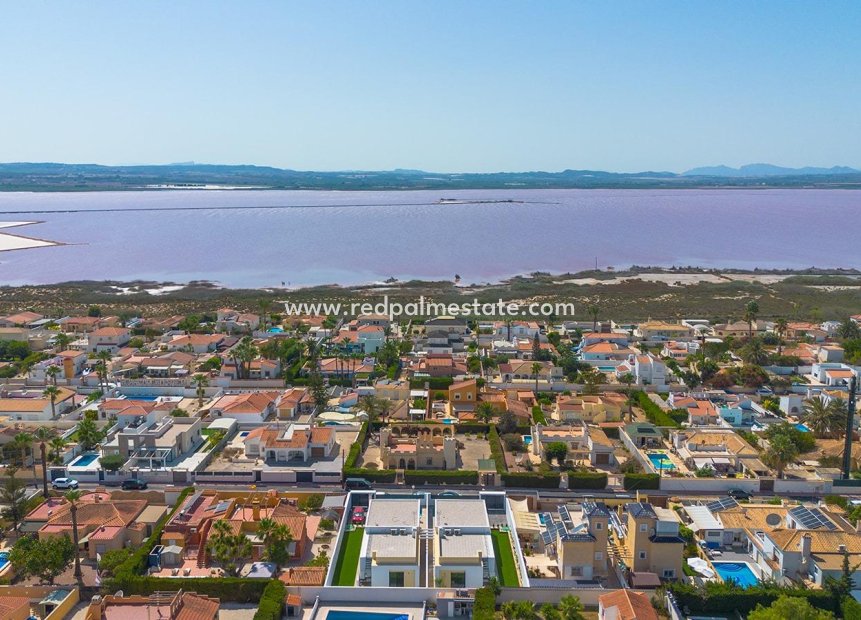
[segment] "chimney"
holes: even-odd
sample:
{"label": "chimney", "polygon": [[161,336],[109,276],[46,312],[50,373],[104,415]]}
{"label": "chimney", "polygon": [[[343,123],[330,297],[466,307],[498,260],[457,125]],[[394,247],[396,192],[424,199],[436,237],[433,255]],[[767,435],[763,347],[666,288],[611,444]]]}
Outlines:
{"label": "chimney", "polygon": [[802,536],[800,544],[800,550],[802,558],[802,563],[807,563],[810,558],[812,546],[812,535],[809,533],[807,533]]}
{"label": "chimney", "polygon": [[252,503],[252,510],[253,520],[258,521],[260,520],[260,501],[256,498]]}

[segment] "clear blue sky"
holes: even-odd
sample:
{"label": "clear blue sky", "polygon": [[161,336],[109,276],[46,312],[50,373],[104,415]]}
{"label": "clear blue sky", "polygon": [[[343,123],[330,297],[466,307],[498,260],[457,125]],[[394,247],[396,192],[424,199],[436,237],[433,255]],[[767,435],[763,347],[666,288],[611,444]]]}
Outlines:
{"label": "clear blue sky", "polygon": [[175,162],[248,163],[317,170],[416,168],[439,171],[549,170],[584,168],[615,170],[681,170],[700,165],[768,162],[786,165],[861,165],[861,1],[560,1],[290,2],[93,1],[59,2],[29,1],[3,3],[0,39],[0,161],[56,161],[118,164]]}

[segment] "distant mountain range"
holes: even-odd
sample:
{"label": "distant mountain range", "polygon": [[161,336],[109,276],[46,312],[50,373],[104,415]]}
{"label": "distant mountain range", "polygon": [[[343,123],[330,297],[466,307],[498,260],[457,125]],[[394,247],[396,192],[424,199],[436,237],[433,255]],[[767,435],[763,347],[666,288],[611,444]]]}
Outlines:
{"label": "distant mountain range", "polygon": [[725,166],[701,167],[695,168],[682,173],[683,176],[703,176],[732,178],[741,177],[801,176],[861,174],[861,170],[840,166],[835,166],[830,168],[814,167],[792,168],[782,167],[769,164],[758,163],[745,165],[738,168],[733,168]]}
{"label": "distant mountain range", "polygon": [[480,173],[440,173],[403,169],[387,171],[342,171],[328,172],[300,171],[253,165],[211,165],[189,162],[166,165],[106,166],[91,164],[31,163],[0,163],[0,191],[79,191],[193,188],[210,186],[263,189],[379,190],[434,189],[444,190],[482,189],[646,188],[751,187],[794,187],[861,188],[861,170],[845,167],[821,168],[787,168],[766,164],[750,164],[737,169],[724,166],[694,168],[681,174],[663,171],[648,171],[633,173],[581,170]]}

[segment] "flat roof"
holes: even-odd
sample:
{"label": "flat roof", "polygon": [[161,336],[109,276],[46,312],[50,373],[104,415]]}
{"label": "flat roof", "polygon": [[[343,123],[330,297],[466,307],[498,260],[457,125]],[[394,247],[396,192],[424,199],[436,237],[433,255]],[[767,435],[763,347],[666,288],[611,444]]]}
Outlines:
{"label": "flat roof", "polygon": [[480,552],[483,557],[494,557],[493,551],[492,540],[490,534],[464,534],[460,535],[453,535],[441,536],[439,539],[440,559],[449,558],[468,558],[477,557]]}
{"label": "flat roof", "polygon": [[404,558],[409,557],[416,558],[418,555],[418,548],[417,539],[412,535],[369,534],[368,539],[367,552],[371,557],[375,552],[378,558]]}
{"label": "flat roof", "polygon": [[372,498],[369,503],[368,514],[366,520],[366,527],[418,527],[419,521],[419,499],[383,498]]}
{"label": "flat roof", "polygon": [[435,504],[435,524],[437,528],[448,527],[490,527],[485,502],[480,499],[436,499]]}
{"label": "flat roof", "polygon": [[692,521],[691,528],[695,532],[703,530],[724,530],[723,525],[712,513],[706,506],[698,505],[683,506],[683,509]]}

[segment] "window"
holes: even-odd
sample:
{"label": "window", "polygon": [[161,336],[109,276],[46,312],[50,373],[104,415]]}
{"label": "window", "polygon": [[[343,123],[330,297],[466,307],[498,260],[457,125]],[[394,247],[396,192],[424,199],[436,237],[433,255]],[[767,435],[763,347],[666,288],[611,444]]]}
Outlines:
{"label": "window", "polygon": [[466,576],[465,572],[452,572],[450,575],[450,587],[455,588],[466,588]]}
{"label": "window", "polygon": [[602,552],[599,551],[594,553],[594,558],[596,561],[600,561],[603,560],[603,552]]}
{"label": "window", "polygon": [[461,393],[455,393],[454,396],[455,400],[460,400],[461,395],[459,394]]}
{"label": "window", "polygon": [[581,566],[572,566],[570,570],[570,576],[574,577],[578,577],[583,575],[583,570]]}
{"label": "window", "polygon": [[471,393],[467,393],[467,400],[472,400],[472,395]]}
{"label": "window", "polygon": [[428,457],[426,460],[426,465],[430,466],[433,464],[433,460],[432,457]]}
{"label": "window", "polygon": [[404,587],[404,572],[389,572],[389,587]]}
{"label": "window", "polygon": [[676,573],[674,569],[664,569],[663,572],[663,578],[670,579],[674,579],[676,575]]}
{"label": "window", "polygon": [[596,522],[595,524],[595,528],[596,530],[600,530],[603,528],[603,524],[600,522]]}
{"label": "window", "polygon": [[644,551],[640,551],[642,552],[639,552],[639,559],[646,559],[647,555],[648,554]]}
{"label": "window", "polygon": [[640,532],[647,532],[648,530],[648,524],[647,524],[643,523],[645,524],[640,524],[639,529]]}

